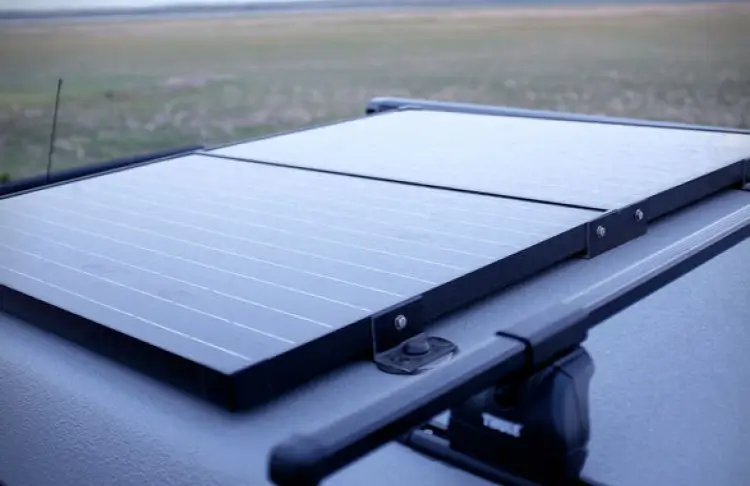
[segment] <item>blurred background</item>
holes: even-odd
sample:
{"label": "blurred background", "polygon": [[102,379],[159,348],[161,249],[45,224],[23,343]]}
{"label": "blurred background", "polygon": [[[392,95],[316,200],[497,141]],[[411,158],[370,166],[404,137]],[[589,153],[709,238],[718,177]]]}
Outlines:
{"label": "blurred background", "polygon": [[362,115],[367,101],[374,96],[414,97],[745,128],[750,128],[750,2],[621,0],[617,3],[589,0],[563,2],[510,0],[459,1],[435,0],[345,2],[227,2],[175,7],[167,0],[73,0],[0,0],[0,183],[43,173],[47,166],[58,78],[63,78],[52,163],[54,170],[197,143],[212,145],[336,119]]}

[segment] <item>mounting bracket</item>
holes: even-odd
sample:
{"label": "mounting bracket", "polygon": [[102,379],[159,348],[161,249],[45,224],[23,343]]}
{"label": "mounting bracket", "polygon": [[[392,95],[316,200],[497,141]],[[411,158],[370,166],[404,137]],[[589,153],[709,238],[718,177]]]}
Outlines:
{"label": "mounting bracket", "polygon": [[647,230],[649,216],[645,212],[645,204],[638,203],[616,210],[609,211],[597,219],[587,223],[586,258],[592,258],[611,249],[623,244],[645,234]]}
{"label": "mounting bracket", "polygon": [[448,340],[434,336],[428,336],[424,331],[424,319],[422,309],[422,297],[418,296],[387,309],[371,317],[371,328],[373,355],[373,360],[381,371],[394,374],[416,374],[427,369],[440,360],[458,352],[457,346]]}

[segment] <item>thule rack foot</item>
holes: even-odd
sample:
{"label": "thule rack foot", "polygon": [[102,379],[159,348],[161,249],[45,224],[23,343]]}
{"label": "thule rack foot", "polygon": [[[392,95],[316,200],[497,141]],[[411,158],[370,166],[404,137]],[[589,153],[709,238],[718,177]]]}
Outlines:
{"label": "thule rack foot", "polygon": [[402,442],[419,451],[505,486],[549,486],[594,484],[581,478],[580,474],[587,456],[587,447],[590,435],[588,396],[589,383],[594,371],[593,361],[583,348],[577,347],[573,351],[525,379],[496,386],[476,395],[443,415],[412,431],[402,438]]}

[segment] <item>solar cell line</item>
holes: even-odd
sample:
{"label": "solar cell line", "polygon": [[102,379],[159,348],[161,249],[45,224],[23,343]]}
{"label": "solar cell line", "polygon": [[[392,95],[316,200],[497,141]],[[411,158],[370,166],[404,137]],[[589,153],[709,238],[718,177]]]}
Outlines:
{"label": "solar cell line", "polygon": [[[304,270],[277,262],[258,258],[250,255],[236,255],[249,259],[295,272],[305,273],[317,277],[328,279],[364,289],[396,296],[404,296],[387,290],[348,281],[344,279],[328,275],[321,274]],[[136,197],[123,197],[123,199],[146,201],[153,201],[145,197],[140,196]],[[176,206],[161,204],[170,209],[189,211],[187,209]],[[238,223],[242,223],[242,221],[232,219],[231,221]],[[222,236],[232,237],[234,235],[228,235],[222,234]],[[210,231],[209,229],[201,227],[202,230]],[[203,201],[199,198],[193,198],[197,201]],[[163,219],[154,217],[163,221]],[[122,186],[127,188],[129,186]],[[117,197],[122,197],[118,195]]]}
{"label": "solar cell line", "polygon": [[[372,307],[366,307],[360,306],[356,308],[370,312],[385,305],[389,306],[394,304],[398,301],[391,300],[378,306]],[[103,224],[114,225],[120,225],[122,224],[111,221],[106,221],[100,220]],[[136,217],[142,218],[151,216],[145,216],[141,213],[133,213]],[[192,241],[190,242],[184,242],[193,246],[204,246]],[[247,258],[246,255],[234,254],[238,257],[243,258]],[[162,222],[169,224],[175,223],[172,221],[163,220]],[[224,250],[218,250],[214,248],[205,247],[211,250],[225,252]],[[336,302],[340,302],[351,307],[356,307],[339,300]],[[56,205],[54,211],[60,210],[60,205]],[[310,292],[306,292],[307,294],[316,296],[320,294],[314,294]],[[325,298],[330,301],[336,301],[336,299]],[[246,276],[249,278],[259,280],[252,276]],[[83,215],[77,212],[77,216],[81,216]],[[177,239],[174,241],[181,241],[183,240]],[[425,286],[423,290],[428,289]],[[168,238],[173,239],[170,235]],[[121,210],[121,207],[116,210]],[[89,203],[92,201],[86,201]],[[288,288],[285,285],[284,288]],[[164,256],[169,256],[165,254]]]}
{"label": "solar cell line", "polygon": [[[347,213],[340,210],[333,210],[301,206],[295,203],[237,194],[229,196],[221,195],[210,199],[193,195],[189,196],[184,194],[192,188],[187,186],[168,183],[163,183],[159,185],[165,189],[181,191],[158,194],[161,197],[165,196],[182,200],[200,202],[204,204],[251,212],[276,216],[282,218],[287,218],[289,216],[270,211],[260,211],[251,207],[222,202],[226,199],[254,202],[294,209],[298,212],[310,212],[328,216],[338,217],[354,221],[386,226],[393,228],[402,228],[402,224],[359,214]],[[462,231],[446,231],[417,225],[410,223],[411,228],[428,233],[475,242],[486,243],[490,245],[515,248],[515,245],[501,243],[496,239],[489,239],[482,236],[468,236]],[[532,231],[522,231],[515,229],[510,229],[499,226],[483,225],[464,221],[457,223],[487,232],[488,231],[499,233],[503,232],[525,236],[544,237],[544,233]],[[127,189],[130,194],[153,194],[153,192],[144,192],[140,186],[123,182],[116,182],[108,181],[108,187]],[[203,187],[209,190],[213,189],[226,191],[227,187],[215,186],[206,186],[204,181]],[[452,222],[447,220],[442,227],[448,227]]]}
{"label": "solar cell line", "polygon": [[[384,239],[417,246],[424,247],[490,260],[496,258],[488,255],[430,242],[415,241],[407,238],[393,236],[375,232],[355,229],[343,226],[329,224],[319,221],[308,220],[291,216],[281,215],[260,211],[243,209],[243,211],[264,215],[301,224],[306,227],[319,228],[324,228],[342,233],[349,233],[365,237],[369,239]],[[171,210],[187,211],[209,217],[219,217],[216,214],[192,209],[188,209],[183,206],[167,204],[163,201],[146,196],[132,197],[128,195],[106,193],[94,189],[86,188],[89,192],[105,194],[109,197],[113,197],[120,200],[129,200],[135,202],[149,202]],[[225,218],[236,223],[246,223],[246,221],[233,218]],[[167,194],[156,194],[160,196],[175,197]],[[182,197],[186,202],[191,199]],[[221,205],[228,208],[228,205]],[[102,204],[92,202],[94,204]]]}
{"label": "solar cell line", "polygon": [[[116,264],[147,273],[204,291],[209,292],[253,306],[288,316],[297,319],[315,324],[329,329],[333,327],[329,324],[265,305],[260,303],[218,290],[185,280],[141,266],[128,263],[103,254],[82,249],[76,246],[70,245],[55,239],[46,237],[0,224],[0,228],[3,228],[9,231],[25,235],[42,240],[49,244],[64,247],[79,253],[108,261]],[[241,324],[240,327],[245,327],[263,334],[267,334],[264,331],[255,329]],[[291,344],[295,343],[284,338],[284,340]]]}
{"label": "solar cell line", "polygon": [[105,309],[127,317],[131,318],[165,332],[184,338],[199,344],[246,361],[252,361],[252,359],[244,355],[182,332],[176,329],[166,326],[111,305],[103,303],[59,285],[14,269],[0,263],[0,269],[15,275],[80,299]]}
{"label": "solar cell line", "polygon": [[[183,263],[187,263],[202,267],[210,270],[217,271],[223,274],[235,276],[240,278],[257,282],[261,284],[268,284],[279,288],[285,290],[295,291],[303,295],[319,299],[324,303],[341,305],[348,308],[363,311],[371,311],[371,309],[358,307],[341,301],[338,301],[300,290],[288,288],[288,287],[270,283],[252,276],[216,267],[206,263],[194,260],[185,259],[174,254],[151,249],[139,245],[129,244],[129,246],[137,247],[141,250],[157,254],[162,257],[179,261]],[[266,307],[273,309],[277,312],[282,313],[287,313],[291,315],[299,316],[301,315],[282,310],[273,306],[266,305]],[[104,220],[99,220],[104,224],[111,224],[117,226],[118,223],[111,222]],[[122,241],[113,240],[119,243]],[[191,242],[184,242],[191,244]]]}
{"label": "solar cell line", "polygon": [[[242,276],[260,283],[309,296],[318,299],[324,300],[332,303],[369,311],[370,309],[352,305],[352,304],[334,299],[296,288],[263,279],[254,276],[242,274]],[[286,267],[282,265],[255,258],[251,256],[238,254],[217,248],[211,247],[154,231],[144,230],[137,228],[129,227],[129,229],[155,234],[174,241],[195,246],[203,247],[210,250],[222,253],[227,253],[239,258],[256,261],[284,268]],[[290,270],[302,273],[307,273],[294,268],[288,268]],[[119,226],[127,226],[120,223],[110,222],[111,224]],[[142,217],[151,217],[134,212],[131,214],[137,214]],[[169,223],[169,220],[159,218],[162,222]],[[323,278],[331,278],[315,274],[313,276],[319,276]],[[87,204],[97,204],[90,201],[86,201]],[[348,282],[341,282],[350,285],[355,285]],[[341,279],[335,279],[337,282]],[[378,289],[369,289],[372,290],[380,290]]]}
{"label": "solar cell line", "polygon": [[[120,229],[129,234],[134,233],[146,236],[162,237],[163,236],[154,231],[146,229],[138,228],[120,222],[116,222],[106,219],[64,209],[57,207],[39,207],[40,211],[45,211],[53,213],[58,213],[58,217],[71,215],[74,219],[62,217],[62,220],[72,227],[78,228],[77,226],[73,226],[77,221],[86,220],[96,223],[99,228],[107,228],[110,233],[115,229]],[[53,224],[59,226],[56,222],[30,214],[27,212],[15,212],[20,216],[38,221],[42,221],[48,224]],[[184,243],[197,248],[205,247],[198,242],[193,241]],[[376,251],[375,256],[381,256]],[[441,269],[441,267],[429,267]],[[222,253],[229,253],[226,250]],[[5,210],[9,209],[6,206]]]}
{"label": "solar cell line", "polygon": [[[331,238],[301,234],[283,229],[266,226],[245,221],[241,223],[248,226],[253,226],[284,234],[292,237],[313,239],[332,244],[350,247],[360,250],[373,251],[371,252],[380,253],[399,258],[452,269],[462,271],[467,270],[467,268],[426,259],[402,254],[368,246],[339,241]],[[226,233],[221,233],[194,225],[174,222],[166,219],[103,204],[90,201],[76,201],[85,205],[95,205],[114,212],[127,213],[143,218],[152,219],[157,220],[161,222],[190,227],[208,232],[212,232],[224,237],[234,237]],[[207,213],[202,214],[208,216],[218,219],[228,219],[229,222],[236,223],[238,221]],[[72,212],[58,207],[51,207],[54,211]],[[99,218],[88,215],[80,215],[103,221],[108,221],[105,219]],[[161,234],[165,238],[175,239],[177,238]],[[147,231],[140,228],[139,231]],[[75,200],[68,197],[69,200]]]}
{"label": "solar cell line", "polygon": [[165,326],[110,305],[102,303],[91,298],[75,292],[71,290],[44,280],[13,269],[4,265],[0,264],[0,269],[4,270],[40,284],[81,299],[93,304],[126,316],[161,330],[195,342],[221,352],[241,359],[244,361],[253,361],[249,357],[195,337],[172,328]]}
{"label": "solar cell line", "polygon": [[[0,242],[0,246],[8,250],[63,268],[76,272],[81,274],[145,296],[198,314],[213,320],[217,320],[258,334],[259,335],[284,342],[288,344],[296,344],[293,340],[227,319],[205,311],[183,304],[179,303],[167,298],[153,294],[137,288],[100,275],[97,275],[64,263],[50,259],[38,254],[18,249],[10,245]],[[299,316],[294,316],[323,327],[331,328],[331,325]]]}
{"label": "solar cell line", "polygon": [[[319,258],[326,261],[330,261],[374,272],[386,274],[386,275],[410,280],[424,284],[435,285],[437,282],[416,277],[387,271],[345,260],[337,259],[329,257],[295,249],[281,247],[268,243],[244,239],[246,241],[276,249],[280,249],[292,253],[302,255],[306,257]],[[59,229],[73,231],[90,236],[137,248],[146,251],[155,252],[168,257],[175,257],[171,255],[152,249],[119,240],[106,235],[93,232],[47,219],[34,215],[27,214],[6,208],[0,207],[0,213],[4,211],[41,222],[45,224],[55,226]]]}

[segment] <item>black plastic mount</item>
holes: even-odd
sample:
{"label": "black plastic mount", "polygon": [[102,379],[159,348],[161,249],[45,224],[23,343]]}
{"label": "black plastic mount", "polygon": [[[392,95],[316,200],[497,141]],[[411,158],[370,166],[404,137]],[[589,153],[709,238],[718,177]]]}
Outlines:
{"label": "black plastic mount", "polygon": [[385,372],[395,374],[418,374],[437,361],[458,352],[458,348],[455,344],[445,339],[425,334],[424,329],[424,320],[421,295],[391,308],[385,310],[371,317],[371,328],[373,359],[378,368]]}
{"label": "black plastic mount", "polygon": [[589,329],[647,296],[750,236],[750,206],[746,206],[686,237],[561,303],[555,304],[524,320],[508,326],[473,351],[461,353],[454,359],[426,373],[413,385],[374,402],[332,424],[308,434],[294,435],[271,450],[269,464],[269,478],[278,486],[315,485],[334,472],[388,442],[394,440],[442,412],[463,403],[487,388],[522,382],[552,364],[574,351],[585,339]]}
{"label": "black plastic mount", "polygon": [[452,409],[447,434],[451,449],[473,457],[513,475],[544,485],[554,486],[573,483],[578,480],[587,457],[590,434],[589,399],[589,386],[594,367],[592,359],[582,348],[579,348],[520,382],[496,386]]}
{"label": "black plastic mount", "polygon": [[[587,456],[590,433],[589,401],[588,397],[590,381],[594,371],[593,360],[583,348],[578,347],[565,356],[527,378],[514,382],[493,387],[471,398],[462,404],[451,409],[447,425],[434,420],[404,436],[402,442],[424,453],[508,486],[531,484],[549,486],[581,484],[580,475]],[[475,468],[476,463],[481,463],[485,467]]]}

